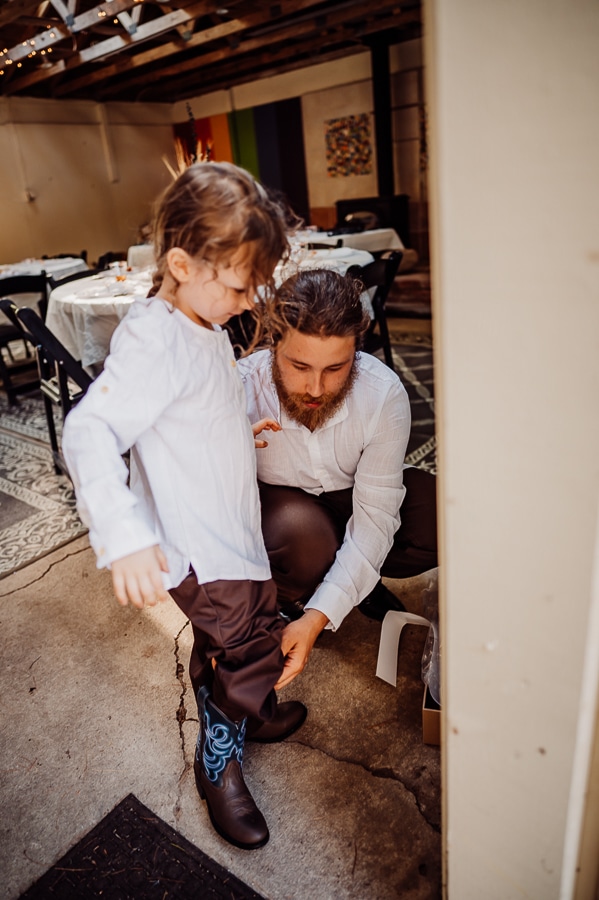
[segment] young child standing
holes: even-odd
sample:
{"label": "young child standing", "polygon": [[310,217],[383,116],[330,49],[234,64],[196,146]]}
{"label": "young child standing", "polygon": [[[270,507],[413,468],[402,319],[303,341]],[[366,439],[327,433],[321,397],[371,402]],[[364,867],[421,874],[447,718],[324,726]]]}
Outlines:
{"label": "young child standing", "polygon": [[[170,594],[193,624],[194,640],[190,671],[198,700],[200,727],[194,764],[197,787],[218,833],[233,844],[248,849],[262,846],[269,838],[268,828],[244,781],[241,766],[245,734],[257,741],[272,742],[285,738],[303,723],[307,709],[299,702],[277,703],[274,687],[282,670],[281,621],[262,537],[253,434],[230,340],[223,324],[246,309],[260,310],[272,295],[274,266],[287,249],[283,212],[246,171],[224,162],[193,164],[167,189],[158,208],[154,226],[156,261],[153,296],[134,304],[115,332],[104,370],[66,420],[62,447],[75,485],[78,507],[100,567],[110,567],[116,596],[121,605],[153,605]],[[130,449],[130,476],[121,456]]]}

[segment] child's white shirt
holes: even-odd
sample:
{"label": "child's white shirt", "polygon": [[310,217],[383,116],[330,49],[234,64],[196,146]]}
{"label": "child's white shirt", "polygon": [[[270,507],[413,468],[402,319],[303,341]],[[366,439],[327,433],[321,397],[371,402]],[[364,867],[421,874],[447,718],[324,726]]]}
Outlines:
{"label": "child's white shirt", "polygon": [[[270,568],[262,537],[253,432],[247,415],[245,395],[227,331],[204,328],[158,297],[135,302],[114,333],[103,373],[96,379],[78,405],[67,416],[61,446],[75,485],[79,514],[86,525],[99,567],[137,551],[159,543],[166,556],[170,572],[163,576],[165,589],[180,584],[192,565],[201,584],[215,580],[270,579]],[[121,455],[131,447],[130,488],[127,484],[128,472]]]}

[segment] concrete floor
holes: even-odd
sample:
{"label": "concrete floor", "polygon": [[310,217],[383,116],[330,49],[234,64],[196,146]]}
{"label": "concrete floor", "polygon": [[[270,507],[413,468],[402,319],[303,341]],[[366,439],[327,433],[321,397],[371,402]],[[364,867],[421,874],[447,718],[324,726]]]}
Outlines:
{"label": "concrete floor", "polygon": [[[172,601],[147,611],[120,608],[112,598],[109,573],[97,570],[85,536],[0,581],[0,624],[2,635],[0,764],[1,768],[0,897],[16,898],[129,793],[269,900],[427,900],[441,897],[440,784],[440,748],[422,744],[420,660],[427,629],[408,625],[402,634],[397,689],[375,677],[380,625],[354,610],[337,634],[325,633],[318,640],[307,669],[282,695],[303,700],[309,708],[308,720],[299,732],[281,745],[247,745],[245,776],[268,822],[272,838],[265,848],[251,852],[234,849],[214,832],[196,792],[191,764],[197,729],[197,711],[188,687],[187,666],[191,637],[189,625]],[[425,577],[387,583],[416,614]]]}

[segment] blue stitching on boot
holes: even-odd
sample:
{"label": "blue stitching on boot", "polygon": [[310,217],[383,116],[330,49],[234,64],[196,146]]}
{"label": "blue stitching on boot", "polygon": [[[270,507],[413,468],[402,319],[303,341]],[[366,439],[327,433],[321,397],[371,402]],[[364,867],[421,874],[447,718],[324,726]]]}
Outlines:
{"label": "blue stitching on boot", "polygon": [[[246,727],[245,717],[238,727],[233,722],[229,725],[214,721],[207,704],[204,704],[204,724],[205,732],[204,747],[202,758],[204,769],[208,778],[212,783],[216,783],[230,760],[236,758],[242,768],[243,762],[243,750]],[[201,743],[201,731],[196,746],[196,758],[199,758]]]}

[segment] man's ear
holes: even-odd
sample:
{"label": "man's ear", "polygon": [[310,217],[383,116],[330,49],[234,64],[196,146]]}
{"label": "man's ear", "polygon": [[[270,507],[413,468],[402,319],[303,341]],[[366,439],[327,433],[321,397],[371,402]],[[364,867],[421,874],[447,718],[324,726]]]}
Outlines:
{"label": "man's ear", "polygon": [[167,263],[170,272],[177,283],[184,283],[190,280],[192,272],[192,266],[193,262],[188,253],[181,248],[175,247],[169,250],[166,255]]}

